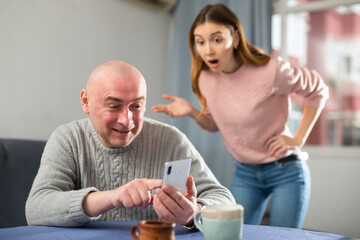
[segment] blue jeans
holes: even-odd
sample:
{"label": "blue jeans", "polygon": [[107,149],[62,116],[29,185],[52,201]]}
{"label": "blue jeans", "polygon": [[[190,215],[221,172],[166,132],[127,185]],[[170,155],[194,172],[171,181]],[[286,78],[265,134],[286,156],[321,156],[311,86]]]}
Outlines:
{"label": "blue jeans", "polygon": [[267,205],[270,199],[270,216],[269,225],[273,226],[301,228],[306,214],[310,198],[311,184],[310,171],[306,160],[297,160],[283,163],[274,162],[266,165],[261,165],[257,167],[250,164],[243,164],[235,161],[234,179],[231,191],[235,198],[237,203],[243,205],[244,209],[244,223],[257,225],[261,223]]}

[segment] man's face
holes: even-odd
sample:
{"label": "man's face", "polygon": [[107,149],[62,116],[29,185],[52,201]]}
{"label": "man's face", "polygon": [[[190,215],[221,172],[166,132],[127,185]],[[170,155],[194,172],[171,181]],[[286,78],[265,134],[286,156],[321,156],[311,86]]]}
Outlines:
{"label": "man's face", "polygon": [[145,110],[146,98],[146,85],[145,81],[141,75],[127,74],[120,75],[115,71],[107,71],[98,76],[88,88],[86,92],[88,103],[88,113],[92,123],[97,131],[99,137],[101,141],[106,147],[111,148],[123,147],[128,145],[138,136],[142,129]]}

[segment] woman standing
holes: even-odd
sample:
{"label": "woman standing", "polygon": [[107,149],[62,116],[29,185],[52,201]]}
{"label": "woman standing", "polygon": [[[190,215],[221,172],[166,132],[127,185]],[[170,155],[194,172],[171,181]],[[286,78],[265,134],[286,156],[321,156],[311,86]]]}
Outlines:
{"label": "woman standing", "polygon": [[[197,96],[202,107],[201,111],[197,110],[185,99],[168,95],[163,96],[166,100],[174,101],[170,104],[153,106],[154,112],[163,112],[173,117],[190,116],[203,128],[209,131],[220,131],[226,147],[236,160],[233,184],[231,190],[237,202],[245,207],[245,224],[260,224],[269,199],[271,198],[270,215],[270,225],[279,226],[301,228],[308,206],[310,195],[310,174],[306,159],[300,149],[304,144],[325,104],[329,94],[328,88],[317,72],[302,68],[294,68],[287,62],[264,53],[261,49],[251,44],[246,41],[240,21],[232,11],[222,4],[206,5],[199,13],[189,31],[189,45],[192,58],[191,75],[192,89]],[[291,92],[305,97],[303,116],[295,135],[290,132],[287,123],[291,105],[290,96]]]}

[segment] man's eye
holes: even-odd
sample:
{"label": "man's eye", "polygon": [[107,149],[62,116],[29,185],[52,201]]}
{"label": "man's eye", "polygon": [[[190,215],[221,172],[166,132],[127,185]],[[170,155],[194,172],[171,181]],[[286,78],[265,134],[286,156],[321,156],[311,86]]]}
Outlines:
{"label": "man's eye", "polygon": [[142,104],[133,104],[135,105],[131,105],[130,108],[131,111],[140,111],[142,108]]}
{"label": "man's eye", "polygon": [[109,105],[108,108],[112,110],[116,110],[120,108],[119,106],[115,105]]}

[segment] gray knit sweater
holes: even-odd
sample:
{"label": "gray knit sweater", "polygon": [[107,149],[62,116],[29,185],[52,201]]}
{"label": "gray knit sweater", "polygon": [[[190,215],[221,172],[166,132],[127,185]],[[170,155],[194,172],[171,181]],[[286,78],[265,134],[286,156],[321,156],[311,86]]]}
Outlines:
{"label": "gray knit sweater", "polygon": [[158,217],[152,206],[145,209],[139,208],[127,209],[123,208],[111,210],[96,218],[90,218],[83,212],[82,203],[85,196],[91,191],[100,191],[114,189],[138,178],[161,179],[165,162],[180,159],[189,158],[193,159],[190,173],[194,178],[198,194],[198,201],[206,205],[217,204],[234,204],[235,202],[229,190],[220,185],[200,155],[184,134],[172,126],[145,118],[143,129],[137,138],[128,146],[115,149],[106,148],[101,142],[89,118],[65,124],[56,129],[49,139],[43,153],[39,170],[35,179],[26,204],[26,217],[29,225],[78,226],[85,224],[92,220],[104,221],[157,219]]}

